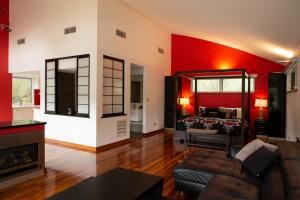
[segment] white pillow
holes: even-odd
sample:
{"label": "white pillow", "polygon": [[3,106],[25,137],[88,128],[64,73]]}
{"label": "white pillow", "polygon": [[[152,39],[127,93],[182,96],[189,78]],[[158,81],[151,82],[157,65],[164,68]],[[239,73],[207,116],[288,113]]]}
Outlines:
{"label": "white pillow", "polygon": [[258,139],[255,140],[249,143],[244,147],[236,154],[235,158],[243,162],[246,158],[257,150],[261,147],[264,146],[271,151],[276,151],[278,147],[274,145],[268,143],[264,143],[264,142]]}

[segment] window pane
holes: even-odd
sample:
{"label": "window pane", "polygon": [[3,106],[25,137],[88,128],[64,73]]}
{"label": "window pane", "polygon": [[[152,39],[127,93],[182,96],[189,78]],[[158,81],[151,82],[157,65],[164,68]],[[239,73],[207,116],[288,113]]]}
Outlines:
{"label": "window pane", "polygon": [[89,74],[89,68],[87,67],[83,67],[85,68],[78,68],[78,76],[88,76]]}
{"label": "window pane", "polygon": [[89,58],[81,58],[79,59],[78,60],[78,67],[89,67]]}
{"label": "window pane", "polygon": [[103,99],[103,104],[109,105],[112,104],[112,96],[104,96]]}
{"label": "window pane", "polygon": [[103,114],[111,114],[112,112],[112,105],[104,105],[103,108]]}
{"label": "window pane", "polygon": [[[204,79],[200,80],[197,80],[197,88],[198,92],[219,92],[220,90],[220,80],[218,79]],[[195,83],[193,79],[192,86],[193,91],[195,91],[195,87],[194,89]]]}
{"label": "window pane", "polygon": [[123,80],[121,79],[114,79],[113,82],[113,86],[116,87],[122,87],[123,85]]}
{"label": "window pane", "polygon": [[112,69],[103,68],[103,76],[108,77],[112,77],[113,74]]}
{"label": "window pane", "polygon": [[55,70],[50,70],[52,71],[47,71],[47,78],[55,78]]}
{"label": "window pane", "polygon": [[[227,79],[223,79],[223,92],[242,92],[242,78],[235,78],[229,79],[225,78]],[[254,92],[255,84],[255,80],[254,78],[250,78],[250,91],[253,92]],[[246,78],[245,81],[245,92],[248,92],[248,78]]]}
{"label": "window pane", "polygon": [[78,86],[78,95],[88,95],[89,94],[89,90],[88,86]]}
{"label": "window pane", "polygon": [[104,87],[103,90],[103,95],[112,95],[112,87]]}
{"label": "window pane", "polygon": [[123,111],[123,106],[121,105],[113,105],[113,113],[122,113]]}
{"label": "window pane", "polygon": [[78,77],[78,85],[89,85],[89,78],[87,77]]}
{"label": "window pane", "polygon": [[47,95],[47,102],[54,103],[55,103],[55,95]]}
{"label": "window pane", "polygon": [[114,78],[123,78],[123,71],[115,70],[114,70],[113,74]]}
{"label": "window pane", "polygon": [[47,86],[55,86],[55,79],[47,79]]}
{"label": "window pane", "polygon": [[46,70],[54,70],[55,68],[55,62],[48,62],[46,68]]}
{"label": "window pane", "polygon": [[53,103],[47,103],[47,111],[55,111],[55,104]]}
{"label": "window pane", "polygon": [[234,78],[228,79],[230,78],[226,79],[228,78],[224,79],[223,80],[223,92],[241,92],[242,88],[242,79],[240,78]]}
{"label": "window pane", "polygon": [[103,65],[104,67],[109,68],[113,68],[113,63],[112,65],[113,61],[112,60],[104,58]]}
{"label": "window pane", "polygon": [[123,63],[118,61],[114,61],[114,69],[121,70],[123,70]]}
{"label": "window pane", "polygon": [[23,78],[13,78],[12,89],[12,97],[13,105],[19,105],[28,104],[32,104],[32,81],[31,79]]}
{"label": "window pane", "polygon": [[112,86],[112,85],[113,81],[112,83],[113,79],[111,78],[103,78],[103,86]]}
{"label": "window pane", "polygon": [[88,104],[89,103],[89,99],[88,96],[78,96],[78,104]]}
{"label": "window pane", "polygon": [[83,114],[89,114],[89,110],[87,109],[89,109],[88,105],[78,105],[78,113]]}
{"label": "window pane", "polygon": [[113,100],[113,104],[123,104],[123,97],[121,96],[114,96]]}
{"label": "window pane", "polygon": [[123,88],[113,88],[113,95],[123,95]]}

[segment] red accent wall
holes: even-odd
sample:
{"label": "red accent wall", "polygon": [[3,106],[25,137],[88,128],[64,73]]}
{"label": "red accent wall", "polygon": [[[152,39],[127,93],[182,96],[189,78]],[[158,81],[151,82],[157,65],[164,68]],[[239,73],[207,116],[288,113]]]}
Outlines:
{"label": "red accent wall", "polygon": [[[7,32],[3,31],[0,30],[0,121],[10,121],[12,118],[12,78],[11,74],[8,73],[8,38],[9,36]],[[0,6],[4,11],[4,12],[0,17],[0,23],[8,24],[9,20],[9,0],[0,0]]]}
{"label": "red accent wall", "polygon": [[[249,74],[258,74],[255,83],[255,92],[251,96],[251,119],[258,117],[258,108],[254,107],[255,98],[268,98],[268,73],[273,72],[280,72],[284,71],[284,66],[281,65],[268,60],[246,52],[226,46],[204,40],[178,35],[172,35],[172,63],[171,70],[172,74],[179,71],[222,69],[236,69],[245,68]],[[224,94],[218,93],[202,93],[198,95],[199,105],[214,107],[220,106],[233,107],[241,107],[241,94],[231,93]],[[193,94],[190,90],[190,80],[185,80],[182,87],[183,89],[182,93],[184,97],[191,97],[191,104],[188,108],[189,111],[193,113],[194,109],[194,102]]]}

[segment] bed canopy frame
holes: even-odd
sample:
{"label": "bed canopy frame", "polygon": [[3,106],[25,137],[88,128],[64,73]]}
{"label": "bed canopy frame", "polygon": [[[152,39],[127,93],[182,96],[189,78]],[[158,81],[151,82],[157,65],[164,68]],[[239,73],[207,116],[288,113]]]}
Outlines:
{"label": "bed canopy frame", "polygon": [[[177,72],[174,74],[175,78],[175,102],[178,102],[178,95],[177,97],[178,91],[178,81],[179,77],[189,78],[190,79],[195,80],[194,85],[195,90],[195,94],[197,94],[197,82],[199,79],[212,78],[241,78],[242,80],[241,103],[241,143],[244,144],[245,142],[245,134],[246,130],[245,125],[245,119],[247,119],[249,123],[250,121],[250,93],[251,95],[250,86],[250,76],[245,69],[219,69],[215,70],[203,70],[185,71]],[[195,115],[198,114],[198,95],[194,95],[195,101]],[[174,114],[174,126],[176,130],[177,124],[177,108]],[[248,81],[248,91],[247,93],[245,89],[246,81]],[[247,102],[247,108],[248,112],[246,114],[246,100]],[[247,98],[246,94],[248,94]]]}

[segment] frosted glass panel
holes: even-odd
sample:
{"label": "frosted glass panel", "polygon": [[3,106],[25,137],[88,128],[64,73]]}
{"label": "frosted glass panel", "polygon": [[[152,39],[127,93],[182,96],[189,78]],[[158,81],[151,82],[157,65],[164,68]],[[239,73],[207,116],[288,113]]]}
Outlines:
{"label": "frosted glass panel", "polygon": [[123,104],[123,97],[121,96],[114,96],[113,99],[113,104]]}
{"label": "frosted glass panel", "polygon": [[113,108],[113,113],[119,113],[123,112],[123,106],[118,105],[114,105]]}
{"label": "frosted glass panel", "polygon": [[114,78],[123,78],[123,71],[114,70],[113,74]]}
{"label": "frosted glass panel", "polygon": [[77,59],[75,58],[68,58],[70,59],[65,59],[59,60],[58,64],[58,68],[61,70],[64,69],[76,69],[77,67]]}
{"label": "frosted glass panel", "polygon": [[55,86],[55,79],[47,79],[47,86]]}
{"label": "frosted glass panel", "polygon": [[121,70],[123,70],[123,63],[118,61],[114,61],[114,69]]}
{"label": "frosted glass panel", "polygon": [[78,68],[78,76],[89,76],[89,68],[87,67],[83,68]]}
{"label": "frosted glass panel", "polygon": [[122,95],[123,93],[123,89],[121,88],[114,88],[113,91],[113,95]]}
{"label": "frosted glass panel", "polygon": [[114,79],[110,78],[103,78],[103,86],[112,86],[112,80]]}
{"label": "frosted glass panel", "polygon": [[108,77],[112,77],[112,69],[103,68],[103,76]]}
{"label": "frosted glass panel", "polygon": [[47,103],[47,111],[55,111],[55,104],[53,103]]}
{"label": "frosted glass panel", "polygon": [[88,67],[89,65],[89,58],[79,58],[78,61],[78,67]]}
{"label": "frosted glass panel", "polygon": [[112,104],[112,96],[104,96],[103,99],[103,104]]}
{"label": "frosted glass panel", "polygon": [[83,114],[89,114],[89,106],[87,105],[78,105],[78,113]]}
{"label": "frosted glass panel", "polygon": [[78,95],[88,95],[89,94],[89,90],[88,86],[78,86]]}
{"label": "frosted glass panel", "polygon": [[103,114],[111,114],[112,112],[112,106],[111,105],[105,106],[104,104],[103,109]]}
{"label": "frosted glass panel", "polygon": [[47,95],[47,102],[55,103],[55,95]]}
{"label": "frosted glass panel", "polygon": [[55,62],[48,62],[47,65],[47,70],[54,70],[55,68]]}
{"label": "frosted glass panel", "polygon": [[103,95],[112,95],[112,87],[104,87],[103,90]]}
{"label": "frosted glass panel", "polygon": [[53,87],[47,87],[47,94],[55,94],[55,88]]}
{"label": "frosted glass panel", "polygon": [[47,78],[55,78],[55,70],[50,70],[52,71],[47,71]]}
{"label": "frosted glass panel", "polygon": [[89,104],[89,100],[88,96],[78,96],[78,104]]}
{"label": "frosted glass panel", "polygon": [[122,87],[123,85],[123,80],[121,79],[114,79],[113,82],[114,87]]}
{"label": "frosted glass panel", "polygon": [[107,68],[112,68],[113,66],[113,61],[109,59],[105,59],[105,57],[103,61],[103,66]]}
{"label": "frosted glass panel", "polygon": [[87,77],[78,77],[78,85],[88,85],[89,83],[89,78]]}

